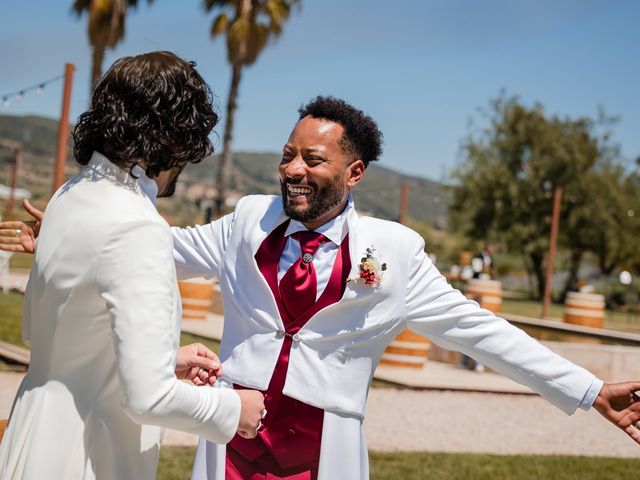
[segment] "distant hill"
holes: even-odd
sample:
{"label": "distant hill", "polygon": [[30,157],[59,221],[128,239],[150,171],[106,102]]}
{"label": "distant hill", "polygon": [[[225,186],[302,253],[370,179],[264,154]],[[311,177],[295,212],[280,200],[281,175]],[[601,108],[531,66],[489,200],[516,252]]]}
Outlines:
{"label": "distant hill", "polygon": [[[437,228],[445,228],[447,217],[447,192],[443,184],[427,179],[400,173],[376,164],[371,164],[362,183],[353,192],[359,211],[382,218],[396,220],[399,212],[401,184],[405,181],[409,183],[408,214],[412,219],[433,225]],[[32,190],[37,198],[46,199],[50,193],[50,178],[57,137],[57,121],[35,116],[14,116],[0,115],[0,137],[22,142],[26,152],[19,186]],[[233,155],[233,169],[230,186],[239,194],[256,193],[280,193],[276,170],[281,156],[275,153],[260,153],[238,152]],[[217,156],[206,158],[202,163],[188,166],[181,178],[185,191],[191,186],[200,184],[210,189],[214,189],[217,164]],[[10,152],[0,148],[0,182],[5,182]],[[69,153],[67,176],[78,170]],[[171,201],[163,201],[162,206],[167,209],[180,209]]]}
{"label": "distant hill", "polygon": [[21,142],[25,145],[27,150],[35,155],[52,156],[55,154],[57,135],[58,122],[54,120],[46,118],[34,116],[14,116],[0,115],[0,137]]}

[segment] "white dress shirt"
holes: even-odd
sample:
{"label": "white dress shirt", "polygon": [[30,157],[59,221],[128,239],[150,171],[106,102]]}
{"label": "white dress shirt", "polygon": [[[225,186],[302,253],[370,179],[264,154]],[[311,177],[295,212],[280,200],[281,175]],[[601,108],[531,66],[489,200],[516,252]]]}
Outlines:
{"label": "white dress shirt", "polygon": [[[313,231],[323,234],[329,241],[321,243],[314,256],[313,264],[316,271],[317,289],[316,301],[321,296],[329,281],[338,250],[340,245],[348,233],[347,218],[348,213],[354,206],[350,195],[345,209],[338,216]],[[278,266],[278,283],[281,281],[286,272],[301,256],[301,250],[299,242],[290,235],[302,231],[308,230],[301,222],[291,219],[285,234],[287,241]]]}

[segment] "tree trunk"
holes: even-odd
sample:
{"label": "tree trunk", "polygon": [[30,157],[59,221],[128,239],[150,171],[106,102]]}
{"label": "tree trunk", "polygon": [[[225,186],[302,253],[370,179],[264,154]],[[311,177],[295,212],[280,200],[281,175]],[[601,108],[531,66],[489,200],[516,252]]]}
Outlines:
{"label": "tree trunk", "polygon": [[91,82],[90,85],[90,94],[89,98],[91,99],[93,95],[93,91],[96,85],[102,74],[102,67],[105,55],[105,45],[93,45],[92,54]]}
{"label": "tree trunk", "polygon": [[578,273],[581,261],[583,255],[583,251],[579,249],[574,249],[571,253],[570,263],[569,270],[569,274],[567,279],[560,299],[559,300],[564,303],[566,297],[568,292],[574,287],[577,282]]}
{"label": "tree trunk", "polygon": [[529,299],[535,299],[534,288],[535,290],[535,285],[533,279],[533,269],[529,261],[527,254],[523,254],[522,257],[523,261],[527,274],[526,276],[529,294]]}
{"label": "tree trunk", "polygon": [[6,204],[4,217],[7,218],[12,214],[15,198],[15,191],[17,187],[17,178],[20,159],[21,152],[21,148],[15,148],[12,153],[14,153],[10,162],[11,167],[10,180],[10,190],[9,197]]}
{"label": "tree trunk", "polygon": [[235,113],[237,108],[237,97],[238,97],[242,66],[239,64],[232,64],[232,77],[230,89],[228,97],[226,119],[223,141],[223,150],[217,174],[217,187],[218,193],[215,202],[213,215],[216,219],[222,216],[224,206],[226,202],[226,196],[230,175],[232,156],[232,145],[234,122]]}
{"label": "tree trunk", "polygon": [[544,255],[538,252],[531,252],[529,256],[531,263],[532,268],[536,282],[537,291],[535,293],[535,297],[537,300],[541,300],[545,287],[546,280],[545,276],[545,272],[543,267],[543,263]]}

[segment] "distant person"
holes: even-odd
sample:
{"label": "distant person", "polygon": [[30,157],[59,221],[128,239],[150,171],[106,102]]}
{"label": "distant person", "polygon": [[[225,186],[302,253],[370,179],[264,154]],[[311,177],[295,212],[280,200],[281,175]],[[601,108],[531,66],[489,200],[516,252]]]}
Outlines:
{"label": "distant person", "polygon": [[[214,353],[198,344],[179,349],[180,311],[170,228],[155,209],[156,197],[172,196],[178,175],[187,163],[199,161],[212,151],[208,136],[218,119],[211,105],[209,89],[193,66],[169,52],[156,52],[117,60],[97,85],[88,111],[81,115],[74,131],[75,158],[85,168],[53,195],[42,220],[36,253],[25,297],[23,337],[32,346],[30,367],[18,391],[0,450],[0,479],[13,480],[133,479],[148,480],[155,479],[162,426],[188,431],[218,444],[228,442],[237,431],[248,437],[255,436],[264,406],[261,392],[199,387],[181,382],[175,375],[201,385],[215,382],[221,366]],[[26,248],[20,241],[4,248]],[[27,239],[20,230],[14,240]],[[7,222],[15,228],[30,228]]]}
{"label": "distant person", "polygon": [[[472,257],[471,266],[473,273],[472,278],[488,280],[494,276],[494,269],[493,256],[494,249],[492,245],[486,245],[483,249]],[[468,355],[462,354],[460,366],[469,370],[473,370],[479,372],[484,372],[485,368],[483,364],[474,359]]]}
{"label": "distant person", "polygon": [[473,273],[473,278],[478,279],[484,278],[485,279],[491,279],[495,274],[495,268],[493,259],[494,247],[491,245],[486,245],[481,251],[475,254],[471,261]]}
{"label": "distant person", "polygon": [[[358,215],[350,192],[363,179],[368,164],[381,156],[382,135],[373,119],[342,100],[320,96],[300,108],[297,121],[284,147],[279,169],[281,196],[250,195],[239,200],[234,212],[206,225],[173,230],[174,254],[179,276],[217,275],[224,299],[225,323],[220,355],[224,362],[224,384],[237,389],[254,388],[264,391],[267,414],[256,439],[236,437],[225,447],[202,439],[197,451],[192,479],[277,479],[364,480],[368,478],[368,457],[363,425],[368,388],[375,369],[387,345],[407,327],[431,338],[438,345],[465,353],[530,388],[567,413],[594,407],[640,444],[636,423],[640,418],[640,403],[631,398],[640,382],[604,383],[586,370],[558,356],[514,326],[483,309],[450,286],[425,253],[423,238],[403,225]],[[443,405],[443,414],[456,415]]]}

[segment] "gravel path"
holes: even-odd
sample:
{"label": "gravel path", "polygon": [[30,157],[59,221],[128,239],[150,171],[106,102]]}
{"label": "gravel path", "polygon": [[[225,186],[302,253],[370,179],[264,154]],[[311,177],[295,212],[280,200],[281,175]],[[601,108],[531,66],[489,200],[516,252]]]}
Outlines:
{"label": "gravel path", "polygon": [[640,458],[640,447],[619,430],[601,417],[595,410],[585,411],[579,410],[572,416],[568,416],[538,396],[440,391],[415,391],[388,389],[371,389],[365,426],[369,449],[379,451],[424,451],[469,452],[505,454],[553,454],[622,457]]}
{"label": "gravel path", "polygon": [[[570,417],[538,397],[526,395],[454,392],[450,391],[419,391],[378,388],[370,391],[365,429],[369,448],[376,451],[421,451],[470,452],[504,454],[557,454],[640,458],[640,447],[632,442],[626,435],[604,420],[593,410],[586,412],[580,410]],[[0,418],[7,417],[22,374],[0,372]],[[171,431],[165,443],[176,445],[195,445],[195,436]]]}

